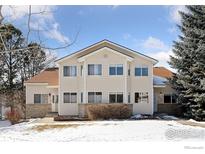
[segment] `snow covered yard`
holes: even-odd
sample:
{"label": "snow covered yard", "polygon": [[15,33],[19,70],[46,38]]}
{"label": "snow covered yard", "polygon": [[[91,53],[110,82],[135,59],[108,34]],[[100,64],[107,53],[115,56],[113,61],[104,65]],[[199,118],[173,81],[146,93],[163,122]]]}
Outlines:
{"label": "snow covered yard", "polygon": [[[17,124],[12,126],[4,127],[0,127],[0,141],[58,141],[62,142],[79,141],[205,141],[205,128],[201,127],[185,125],[181,124],[176,121],[152,120],[136,120],[114,121],[97,121],[75,122],[57,122],[49,123],[38,122],[38,120],[31,120],[33,121]],[[1,120],[0,123],[1,126]]]}

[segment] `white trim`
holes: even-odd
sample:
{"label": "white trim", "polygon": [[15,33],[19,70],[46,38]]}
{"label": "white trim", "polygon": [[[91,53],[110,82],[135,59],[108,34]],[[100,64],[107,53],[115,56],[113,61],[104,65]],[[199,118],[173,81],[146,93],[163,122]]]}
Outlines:
{"label": "white trim", "polygon": [[126,76],[128,76],[128,72],[126,71],[128,71],[127,66],[127,61],[125,61],[124,66],[124,72],[123,70],[124,76],[124,98],[123,96],[124,101],[123,99],[124,103],[128,103],[128,95],[127,88],[128,90],[127,85],[127,81],[128,77]]}
{"label": "white trim", "polygon": [[83,70],[83,103],[88,103],[87,98],[87,94],[86,90],[87,88],[86,89],[87,83],[86,84],[87,81],[86,77],[87,75],[87,65],[86,61],[84,61]]}
{"label": "white trim", "polygon": [[118,45],[107,40],[102,40],[104,41],[101,41],[88,47],[83,49],[83,50],[80,51],[67,56],[55,61],[57,64],[58,64],[65,60],[73,57],[77,54],[79,54],[85,51],[90,49],[91,48],[95,46],[98,46],[99,44],[106,43],[112,44],[113,46],[117,46],[127,51],[132,52],[132,53],[148,60],[153,62],[153,65],[155,65],[158,61],[141,54],[133,51],[120,45]]}
{"label": "white trim", "polygon": [[25,86],[34,85],[45,85],[45,86],[49,84],[47,83],[40,83],[34,82],[36,83],[24,83]]}
{"label": "white trim", "polygon": [[57,85],[53,85],[55,86],[47,86],[47,88],[59,88],[59,86]]}
{"label": "white trim", "polygon": [[132,61],[134,59],[132,57],[125,55],[124,54],[114,50],[108,47],[104,47],[102,48],[97,50],[86,55],[79,58],[78,57],[78,62],[83,62],[86,58],[96,54],[106,49],[107,50],[113,52],[113,53],[124,57],[127,58],[128,61]]}
{"label": "white trim", "polygon": [[153,85],[154,88],[165,88],[167,86],[165,85]]}
{"label": "white trim", "polygon": [[[108,71],[109,78],[110,77],[123,77],[124,73],[124,68],[125,70],[124,65],[125,64],[118,64],[120,63],[116,64],[112,63],[114,64],[109,64]],[[122,65],[123,69],[123,74],[121,75],[114,74],[116,75],[110,75],[110,67],[115,67],[116,71],[117,74],[117,65]]]}
{"label": "white trim", "polygon": [[[142,55],[129,49],[122,46],[118,46],[121,48],[128,51],[133,53],[137,55],[146,59],[150,60],[155,64],[159,61],[152,59],[151,60],[151,56],[150,58]],[[117,45],[111,42],[108,42],[111,44],[115,46]]]}

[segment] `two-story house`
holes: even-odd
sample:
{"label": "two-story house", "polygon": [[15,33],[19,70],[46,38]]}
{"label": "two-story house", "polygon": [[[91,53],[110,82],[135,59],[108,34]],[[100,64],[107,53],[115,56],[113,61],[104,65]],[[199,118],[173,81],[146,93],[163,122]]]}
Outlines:
{"label": "two-story house", "polygon": [[[85,108],[87,104],[100,103],[121,103],[130,104],[134,114],[153,114],[158,108],[158,104],[165,104],[164,99],[167,104],[175,104],[174,92],[165,82],[167,81],[166,77],[171,77],[172,73],[164,68],[160,69],[161,68],[155,68],[155,72],[162,75],[153,75],[154,66],[157,62],[157,60],[128,48],[107,40],[104,40],[97,43],[62,58],[56,61],[58,68],[50,68],[45,70],[38,75],[25,82],[26,90],[26,103],[27,117],[35,117],[44,116],[46,112],[52,111],[53,112],[58,112],[59,115],[74,115],[85,116],[86,112]],[[166,107],[162,107],[160,108],[166,111]],[[162,71],[168,71],[165,73]],[[164,96],[164,90],[166,94]]]}

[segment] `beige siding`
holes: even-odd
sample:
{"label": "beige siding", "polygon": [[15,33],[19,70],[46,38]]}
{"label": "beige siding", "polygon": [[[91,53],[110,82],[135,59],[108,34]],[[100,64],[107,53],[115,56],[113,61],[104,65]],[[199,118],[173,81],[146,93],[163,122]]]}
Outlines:
{"label": "beige siding", "polygon": [[[52,97],[52,94],[57,94],[58,92],[58,90],[56,89],[47,88],[47,85],[43,84],[45,85],[39,84],[26,84],[26,104],[34,104],[34,94],[48,94],[50,93]],[[49,95],[48,100],[49,104],[51,102],[51,98]]]}
{"label": "beige siding", "polygon": [[[152,69],[153,71],[153,65],[150,61],[146,60],[141,57],[134,55],[134,59],[132,62],[128,62],[125,56],[120,55],[112,52],[105,49],[100,52],[95,53],[90,56],[85,58],[86,67],[89,64],[102,64],[102,76],[87,76],[86,72],[86,83],[84,83],[83,76],[80,75],[80,71],[81,67],[79,67],[85,63],[77,61],[77,56],[70,59],[64,61],[59,64],[59,73],[60,89],[59,94],[60,98],[59,105],[59,114],[65,115],[66,114],[71,114],[71,112],[77,114],[77,105],[71,104],[63,104],[63,92],[77,92],[78,99],[77,99],[80,104],[80,93],[84,91],[84,86],[86,86],[86,94],[89,92],[102,92],[102,103],[109,103],[109,92],[123,92],[125,99],[130,91],[131,97],[131,103],[134,103],[134,92],[148,92],[149,96],[149,103],[143,103],[133,104],[133,113],[143,113],[152,114],[153,112],[153,74]],[[109,66],[112,64],[123,64],[123,71],[124,75],[120,76],[109,76]],[[63,66],[68,66],[71,65],[77,65],[77,77],[63,77]],[[137,66],[147,66],[149,69],[149,77],[138,77],[134,76],[134,68]],[[130,66],[131,76],[127,76],[128,66]],[[125,87],[127,83],[127,92],[125,95],[126,87]],[[127,69],[124,68],[127,64]]]}

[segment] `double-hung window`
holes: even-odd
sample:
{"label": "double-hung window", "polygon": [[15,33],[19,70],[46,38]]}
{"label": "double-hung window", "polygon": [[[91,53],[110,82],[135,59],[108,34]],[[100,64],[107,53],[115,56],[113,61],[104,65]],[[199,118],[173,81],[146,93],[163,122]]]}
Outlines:
{"label": "double-hung window", "polygon": [[35,104],[39,103],[40,104],[44,103],[48,103],[48,94],[34,94],[34,102]]}
{"label": "double-hung window", "polygon": [[73,92],[74,93],[64,93],[64,103],[77,103],[77,93]]}
{"label": "double-hung window", "polygon": [[135,76],[148,76],[148,67],[136,67],[135,70]]}
{"label": "double-hung window", "polygon": [[109,96],[109,102],[112,103],[123,103],[123,93],[110,93]]}
{"label": "double-hung window", "polygon": [[102,92],[88,92],[88,103],[101,103],[102,101]]}
{"label": "double-hung window", "polygon": [[148,103],[149,102],[148,99],[148,92],[136,92],[135,95],[135,103],[141,103],[139,102],[144,103]]}
{"label": "double-hung window", "polygon": [[102,75],[102,65],[100,64],[88,64],[88,75]]}
{"label": "double-hung window", "polygon": [[113,64],[115,65],[110,65],[109,70],[109,75],[123,75],[123,65],[121,64]]}
{"label": "double-hung window", "polygon": [[77,66],[64,66],[63,68],[63,72],[64,76],[71,76],[69,77],[77,76]]}

